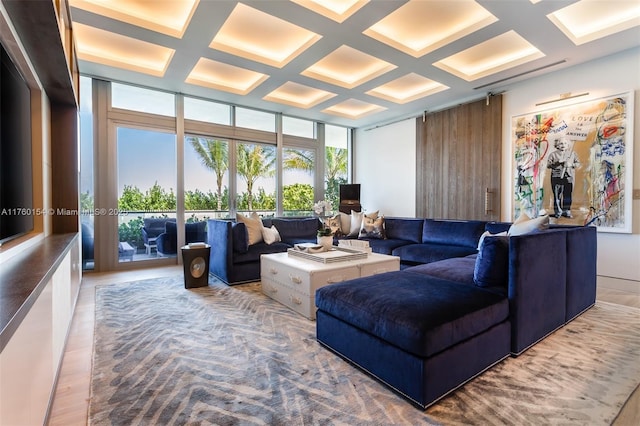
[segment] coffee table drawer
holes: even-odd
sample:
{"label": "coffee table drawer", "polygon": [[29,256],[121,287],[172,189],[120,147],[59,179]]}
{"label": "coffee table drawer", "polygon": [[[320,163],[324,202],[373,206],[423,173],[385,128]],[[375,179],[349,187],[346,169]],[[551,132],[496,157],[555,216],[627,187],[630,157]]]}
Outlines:
{"label": "coffee table drawer", "polygon": [[367,264],[363,264],[359,265],[361,277],[370,276],[393,271],[397,271],[400,269],[400,265],[399,258],[393,259]]}
{"label": "coffee table drawer", "polygon": [[267,279],[262,279],[262,290],[264,294],[302,315],[309,319],[314,320],[316,316],[315,313],[316,309],[315,304],[315,300],[309,295],[304,295],[284,284],[279,282]]}

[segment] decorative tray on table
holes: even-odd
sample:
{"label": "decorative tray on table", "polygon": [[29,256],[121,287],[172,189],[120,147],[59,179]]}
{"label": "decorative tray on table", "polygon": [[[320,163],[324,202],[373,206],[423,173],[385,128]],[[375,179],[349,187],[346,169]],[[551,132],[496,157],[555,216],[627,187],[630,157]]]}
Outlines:
{"label": "decorative tray on table", "polygon": [[291,248],[288,249],[288,255],[323,263],[332,263],[356,260],[361,259],[366,259],[369,253],[358,250],[333,246],[330,250],[323,249],[321,245],[310,243],[305,244],[298,244]]}

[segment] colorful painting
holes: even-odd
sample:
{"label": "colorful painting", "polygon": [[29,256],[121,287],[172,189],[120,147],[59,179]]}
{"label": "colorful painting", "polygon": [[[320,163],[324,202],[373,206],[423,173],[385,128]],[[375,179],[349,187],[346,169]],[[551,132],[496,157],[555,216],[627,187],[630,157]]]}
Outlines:
{"label": "colorful painting", "polygon": [[525,212],[530,218],[548,214],[552,223],[590,225],[598,227],[599,231],[631,233],[632,169],[633,134],[632,130],[633,108],[633,92],[621,94],[513,117],[511,135],[514,147],[514,168],[513,172],[514,192],[514,218]]}

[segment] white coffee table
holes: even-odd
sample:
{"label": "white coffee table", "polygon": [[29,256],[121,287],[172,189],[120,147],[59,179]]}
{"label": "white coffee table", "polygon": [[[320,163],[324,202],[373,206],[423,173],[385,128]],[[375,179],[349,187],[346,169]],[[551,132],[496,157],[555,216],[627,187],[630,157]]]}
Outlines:
{"label": "white coffee table", "polygon": [[316,313],[315,293],[318,288],[328,285],[360,277],[368,276],[386,272],[399,270],[400,262],[400,257],[371,253],[363,259],[331,263],[322,263],[298,257],[291,256],[287,252],[274,254],[266,254],[261,256],[261,273],[262,291],[266,295],[310,319],[314,321]]}

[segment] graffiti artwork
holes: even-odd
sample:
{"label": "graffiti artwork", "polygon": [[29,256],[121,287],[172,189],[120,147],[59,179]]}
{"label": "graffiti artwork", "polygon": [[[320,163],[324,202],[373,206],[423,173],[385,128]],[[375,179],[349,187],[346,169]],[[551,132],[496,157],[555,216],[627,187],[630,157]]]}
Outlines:
{"label": "graffiti artwork", "polygon": [[548,214],[552,223],[592,225],[605,232],[631,232],[632,153],[633,143],[632,125],[633,115],[633,92],[512,117],[511,135],[514,148],[514,168],[513,172],[514,192],[514,218],[525,212],[530,218]]}

